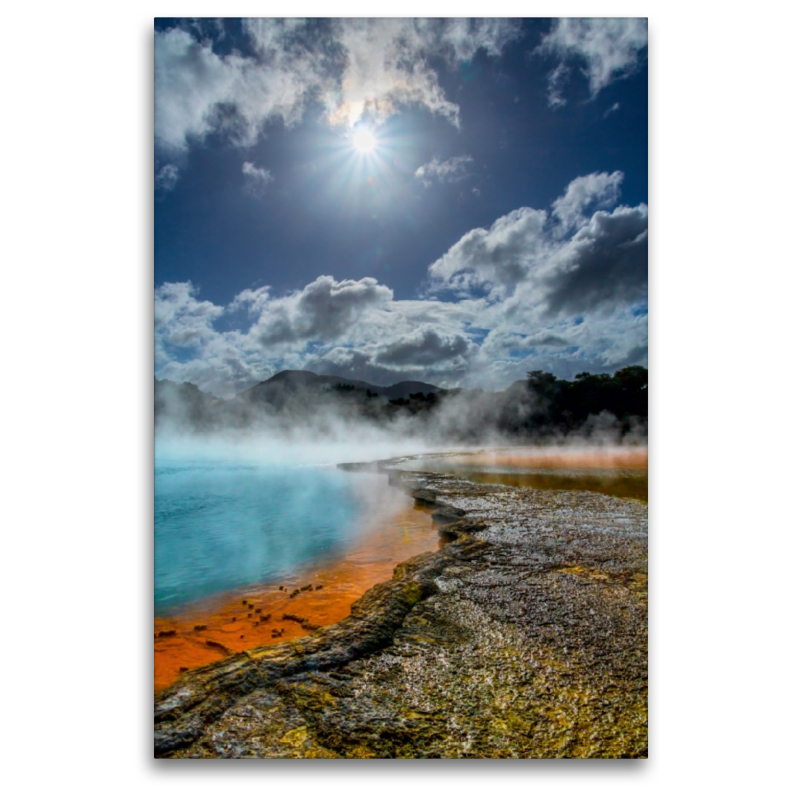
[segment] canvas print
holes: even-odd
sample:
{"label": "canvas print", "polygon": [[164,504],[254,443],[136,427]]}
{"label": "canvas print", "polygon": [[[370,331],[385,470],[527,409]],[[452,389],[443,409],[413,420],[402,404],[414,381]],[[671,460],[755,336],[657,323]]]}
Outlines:
{"label": "canvas print", "polygon": [[648,28],[646,19],[308,19],[156,19],[154,22],[154,751],[156,758],[555,758],[642,759],[648,754]]}

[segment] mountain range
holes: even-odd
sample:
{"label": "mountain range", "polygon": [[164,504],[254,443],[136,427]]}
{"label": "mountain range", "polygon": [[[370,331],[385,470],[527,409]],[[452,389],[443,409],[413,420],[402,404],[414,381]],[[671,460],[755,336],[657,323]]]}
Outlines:
{"label": "mountain range", "polygon": [[442,392],[441,388],[428,383],[417,381],[403,381],[387,387],[371,384],[364,381],[344,378],[332,375],[319,375],[313,372],[304,370],[285,370],[264,381],[236,395],[247,401],[265,402],[275,405],[281,405],[289,396],[310,390],[324,391],[337,388],[344,389],[351,387],[388,400],[408,399],[412,394],[420,393],[425,394]]}

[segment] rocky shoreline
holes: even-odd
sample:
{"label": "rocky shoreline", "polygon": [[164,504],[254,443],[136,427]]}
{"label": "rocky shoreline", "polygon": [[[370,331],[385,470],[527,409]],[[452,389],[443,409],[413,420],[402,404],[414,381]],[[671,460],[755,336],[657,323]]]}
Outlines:
{"label": "rocky shoreline", "polygon": [[588,492],[545,491],[467,482],[454,476],[398,470],[399,460],[341,467],[386,472],[390,483],[412,495],[418,505],[430,508],[448,545],[399,564],[391,580],[373,587],[353,606],[350,617],[291,642],[256,648],[187,673],[155,698],[155,756],[163,758],[456,758],[557,757],[644,758],[647,754],[647,508],[641,503]]}

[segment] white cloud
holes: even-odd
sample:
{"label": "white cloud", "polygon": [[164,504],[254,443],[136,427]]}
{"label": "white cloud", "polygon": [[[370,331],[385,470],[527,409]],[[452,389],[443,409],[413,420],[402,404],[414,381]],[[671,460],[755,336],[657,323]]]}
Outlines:
{"label": "white cloud", "polygon": [[516,307],[524,309],[524,313],[542,318],[566,311],[578,313],[600,306],[632,301],[645,292],[647,283],[647,206],[632,208],[620,205],[611,212],[605,211],[618,197],[623,174],[617,173],[594,173],[572,181],[563,195],[552,204],[553,213],[522,207],[496,220],[489,230],[478,228],[469,232],[446,253],[429,267],[429,295],[435,296],[444,292],[453,292],[462,297],[485,295],[492,305],[500,303],[504,313],[513,313]]}
{"label": "white cloud", "polygon": [[380,19],[342,20],[337,23],[339,40],[346,52],[346,66],[336,95],[329,102],[329,118],[333,123],[346,122],[353,126],[366,111],[381,121],[391,115],[402,105],[417,104],[427,108],[431,113],[442,116],[458,128],[459,122],[459,106],[447,99],[430,62],[431,57],[437,56],[443,59],[452,67],[469,60],[483,47],[489,55],[498,56],[505,45],[519,35],[519,25],[513,20],[419,19],[396,19]]}
{"label": "white cloud", "polygon": [[348,280],[338,282],[329,276],[321,276],[301,290],[284,297],[267,300],[262,304],[260,317],[249,333],[264,347],[320,340],[332,341],[348,332],[368,309],[386,304],[392,300],[393,293],[389,288],[380,284],[373,278],[364,278],[358,281]]}
{"label": "white cloud", "polygon": [[[155,333],[155,362],[156,376],[176,379],[181,375],[180,380],[187,380],[208,387],[218,381],[223,383],[228,379],[210,357],[220,335],[214,328],[214,323],[225,313],[225,309],[210,302],[197,300],[198,289],[189,281],[177,283],[164,283],[156,289],[154,313]],[[199,370],[210,378],[200,382],[196,380]],[[183,362],[197,360],[189,372]]]}
{"label": "white cloud", "polygon": [[408,366],[423,367],[438,365],[465,357],[474,346],[467,337],[460,333],[439,329],[429,323],[419,327],[382,347],[376,354],[376,362],[396,366]]}
{"label": "white cloud", "polygon": [[252,55],[214,53],[211,41],[197,39],[188,29],[176,28],[155,33],[155,134],[158,151],[176,157],[186,152],[190,142],[202,142],[210,133],[222,133],[236,145],[253,146],[266,122],[275,119],[291,127],[300,120],[309,97],[317,95],[325,102],[329,122],[355,124],[365,112],[381,121],[405,105],[420,105],[458,126],[459,105],[447,99],[430,60],[436,56],[454,68],[484,47],[489,55],[498,56],[505,45],[519,34],[519,24],[509,20],[346,19],[312,23],[307,20],[257,19],[242,23],[255,51]]}
{"label": "white cloud", "polygon": [[569,241],[554,249],[547,271],[542,271],[541,279],[544,286],[543,303],[548,315],[563,313],[582,313],[604,306],[612,307],[620,303],[633,302],[642,298],[646,292],[647,283],[648,208],[643,204],[633,208],[619,206],[611,212],[597,210]]}
{"label": "white cloud", "polygon": [[174,164],[166,164],[156,173],[155,180],[155,188],[167,192],[171,191],[177,183],[179,176],[179,170]]}
{"label": "white cloud", "polygon": [[417,24],[432,32],[432,38],[444,44],[446,55],[454,65],[470,60],[481,47],[491,56],[499,56],[506,45],[518,37],[521,33],[519,25],[515,20],[500,18],[478,19],[453,19],[444,20],[428,19],[417,20]]}
{"label": "white cloud", "polygon": [[188,361],[170,360],[157,369],[156,374],[160,379],[167,379],[180,383],[185,382],[194,383],[202,390],[223,397],[229,397],[236,393],[254,385],[275,372],[277,362],[265,358],[263,353],[248,353],[234,343],[226,343],[224,338],[220,338],[207,347],[201,355]]}
{"label": "white cloud", "polygon": [[441,162],[435,157],[428,163],[419,167],[414,173],[414,177],[422,182],[426,187],[430,187],[434,182],[454,182],[466,177],[466,166],[473,161],[472,157],[467,155],[460,155]]}
{"label": "white cloud", "polygon": [[[196,383],[202,389],[224,395],[245,389],[281,369],[306,369],[387,384],[411,378],[445,386],[462,384],[501,389],[533,369],[544,369],[568,378],[580,371],[611,371],[626,364],[647,361],[647,206],[615,206],[623,173],[596,173],[573,180],[548,211],[522,207],[498,219],[489,228],[470,231],[429,267],[428,296],[411,300],[394,300],[392,290],[373,278],[337,281],[325,274],[298,291],[275,298],[267,286],[243,290],[225,307],[198,299],[198,289],[188,282],[163,284],[156,291],[156,375]],[[223,316],[245,309],[251,318],[246,330],[218,331],[215,326]]]}
{"label": "white cloud", "polygon": [[266,169],[257,167],[251,162],[245,161],[242,167],[242,171],[245,177],[245,184],[247,191],[257,197],[263,195],[266,188],[274,179],[270,171]]}
{"label": "white cloud", "polygon": [[546,55],[555,55],[561,61],[549,74],[549,100],[552,107],[564,105],[563,89],[569,74],[571,62],[576,61],[582,64],[582,71],[588,79],[591,97],[595,98],[601,90],[615,80],[627,77],[637,71],[640,65],[640,54],[648,45],[647,20],[643,18],[597,19],[566,18],[557,20],[552,30],[542,40],[536,51]]}
{"label": "white cloud", "polygon": [[566,101],[563,97],[563,91],[569,77],[569,69],[563,62],[562,62],[548,74],[548,97],[549,105],[553,108],[557,108],[566,105]]}
{"label": "white cloud", "polygon": [[197,289],[189,281],[181,283],[164,283],[156,291],[154,321],[164,343],[181,347],[194,346],[214,336],[213,322],[224,313],[224,309],[207,301],[196,300]]}
{"label": "white cloud", "polygon": [[235,311],[245,307],[251,316],[260,314],[270,298],[270,286],[263,286],[256,289],[246,289],[236,295],[228,307],[229,311]]}
{"label": "white cloud", "polygon": [[214,327],[217,321],[234,308],[235,302],[226,308],[210,302],[197,299],[198,289],[191,282],[163,283],[155,291],[155,370],[157,377],[180,382],[188,381],[197,385],[202,389],[220,395],[228,395],[252,385],[274,371],[275,362],[262,347],[251,345],[246,334],[237,331],[221,332]]}
{"label": "white cloud", "polygon": [[563,227],[567,230],[572,228],[584,219],[583,212],[588,206],[607,207],[612,204],[618,199],[620,192],[620,186],[624,177],[620,170],[613,173],[595,173],[577,178],[570,183],[564,195],[556,200],[552,206],[554,213],[561,221]]}
{"label": "white cloud", "polygon": [[329,81],[323,71],[322,57],[307,49],[298,51],[289,47],[286,41],[293,29],[278,20],[261,20],[262,28],[270,30],[273,47],[264,50],[258,59],[234,53],[226,56],[217,56],[209,42],[200,42],[185,30],[177,28],[155,33],[155,133],[157,146],[163,150],[178,153],[185,151],[192,139],[201,141],[212,132],[223,132],[236,144],[245,146],[254,144],[262,126],[268,119],[281,119],[289,127],[301,118],[306,93],[313,87],[325,87]]}
{"label": "white cloud", "polygon": [[432,291],[450,290],[463,294],[469,294],[484,287],[511,286],[522,280],[530,269],[530,265],[545,243],[543,232],[548,212],[522,207],[495,221],[488,231],[482,228],[474,229],[466,234],[445,254],[429,267]]}
{"label": "white cloud", "polygon": [[388,118],[402,105],[418,104],[458,125],[458,105],[447,100],[435,73],[425,61],[426,50],[429,45],[428,38],[414,24],[414,20],[393,19],[343,20],[340,29],[340,39],[347,53],[347,60],[341,83],[333,100],[329,102],[329,119],[333,124],[345,122],[353,126],[366,111],[380,120]]}

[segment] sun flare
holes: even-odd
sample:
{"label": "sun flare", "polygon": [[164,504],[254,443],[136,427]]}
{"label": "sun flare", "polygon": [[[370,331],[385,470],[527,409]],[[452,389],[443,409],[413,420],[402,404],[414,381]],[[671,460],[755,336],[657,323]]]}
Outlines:
{"label": "sun flare", "polygon": [[374,150],[377,144],[377,140],[373,132],[366,128],[360,128],[353,133],[352,142],[354,148],[358,153],[366,155]]}

